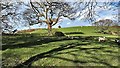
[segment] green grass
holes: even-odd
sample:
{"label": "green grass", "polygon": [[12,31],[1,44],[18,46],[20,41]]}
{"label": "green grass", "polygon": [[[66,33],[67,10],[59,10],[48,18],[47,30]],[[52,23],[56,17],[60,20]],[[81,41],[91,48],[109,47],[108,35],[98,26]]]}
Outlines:
{"label": "green grass", "polygon": [[[2,52],[2,61],[3,61],[2,65],[3,67],[16,66],[55,66],[106,66],[110,67],[114,66],[118,66],[119,63],[118,58],[120,57],[119,52],[119,48],[115,42],[114,43],[114,39],[118,36],[116,36],[105,34],[101,34],[95,33],[94,27],[68,27],[70,28],[52,29],[55,31],[61,31],[65,33],[66,35],[70,35],[71,37],[63,36],[65,37],[51,37],[47,36],[47,30],[43,29],[44,30],[38,30],[31,33],[33,34],[29,35],[29,33],[25,34],[16,35],[10,36],[3,36],[3,50],[0,51],[1,54]],[[105,42],[98,42],[98,36],[105,36],[109,39]],[[72,38],[72,35],[73,36],[77,36],[79,38]],[[77,34],[74,33],[78,32],[77,33]],[[90,36],[92,37],[89,37]]]}
{"label": "green grass", "polygon": [[74,32],[81,32],[85,34],[69,34],[72,36],[100,36],[113,37],[117,37],[119,36],[115,36],[106,34],[96,33],[97,31],[96,32],[95,27],[91,26],[84,26],[80,27],[76,27],[62,28],[57,30],[61,31],[65,33]]}
{"label": "green grass", "polygon": [[[112,37],[112,38],[116,38],[120,36],[110,35],[110,34],[101,34],[101,33],[96,33],[97,31],[94,26],[82,26],[81,28],[79,25],[78,27],[57,28],[55,29],[55,28],[53,29],[53,33],[54,31],[60,31],[66,34],[66,35],[69,35],[69,36],[105,36],[105,37]],[[40,34],[41,36],[45,36],[46,35],[47,36],[47,33],[48,31],[46,29],[36,30],[36,31],[30,32],[34,34]],[[77,34],[73,32],[81,32],[81,33],[78,33]],[[72,32],[73,34],[70,34]],[[114,29],[115,30],[115,29]],[[83,34],[82,34],[83,33]]]}

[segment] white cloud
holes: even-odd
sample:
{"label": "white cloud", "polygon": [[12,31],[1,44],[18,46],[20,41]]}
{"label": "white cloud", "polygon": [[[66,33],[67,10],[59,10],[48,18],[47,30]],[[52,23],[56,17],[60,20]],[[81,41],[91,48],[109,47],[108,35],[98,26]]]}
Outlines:
{"label": "white cloud", "polygon": [[69,25],[71,23],[69,22],[66,24]]}
{"label": "white cloud", "polygon": [[[94,16],[98,20],[99,19],[105,18],[105,19],[114,19],[114,15],[111,14],[116,14],[118,11],[117,8],[114,6],[113,5],[110,5],[106,8],[103,7],[101,8],[102,7],[96,6],[96,8],[94,10],[97,15]],[[85,10],[82,11],[81,16],[79,18],[77,18],[77,20],[85,20],[85,18],[88,13],[88,8],[86,8]],[[76,15],[78,15],[79,14],[79,12]],[[115,10],[114,9],[115,9]],[[97,16],[98,15],[98,16]]]}

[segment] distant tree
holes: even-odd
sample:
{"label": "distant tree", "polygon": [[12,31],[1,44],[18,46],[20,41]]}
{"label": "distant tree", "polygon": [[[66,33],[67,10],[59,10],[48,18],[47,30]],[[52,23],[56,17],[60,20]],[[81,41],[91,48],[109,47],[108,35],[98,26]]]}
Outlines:
{"label": "distant tree", "polygon": [[114,23],[112,20],[108,19],[103,19],[98,21],[97,21],[93,23],[94,27],[95,25],[98,31],[99,29],[99,32],[104,32],[104,31],[109,29],[111,25],[112,27]]}

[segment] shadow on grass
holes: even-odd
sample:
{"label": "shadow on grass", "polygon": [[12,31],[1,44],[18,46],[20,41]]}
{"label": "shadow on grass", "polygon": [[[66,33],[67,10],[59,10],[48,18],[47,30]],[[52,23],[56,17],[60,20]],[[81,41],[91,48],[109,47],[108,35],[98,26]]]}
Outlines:
{"label": "shadow on grass", "polygon": [[69,33],[64,33],[67,34],[85,34],[82,32],[67,32]]}
{"label": "shadow on grass", "polygon": [[[16,68],[20,68],[27,67],[25,68],[29,67],[28,68],[32,66],[30,65],[34,62],[43,58],[54,58],[63,60],[71,62],[75,64],[77,65],[75,66],[81,66],[82,64],[91,63],[98,63],[106,65],[104,66],[112,67],[112,65],[108,64],[110,63],[105,62],[98,58],[94,57],[90,56],[92,57],[89,57],[83,56],[87,58],[92,58],[96,60],[85,61],[81,60],[80,60],[76,57],[79,55],[71,53],[72,52],[81,51],[86,50],[84,51],[92,49],[96,50],[105,48],[106,47],[92,48],[83,48],[79,47],[76,49],[80,49],[78,50],[71,51],[65,52],[60,53],[58,52],[68,49],[75,48],[78,46],[87,45],[90,43],[84,44],[76,43],[72,43],[70,44],[64,45],[60,45],[62,46],[51,50],[50,51],[35,55],[35,56],[29,58],[29,59],[22,63],[17,65],[18,66],[13,67]],[[59,54],[69,54],[74,56],[75,58],[75,60],[67,58],[56,56],[54,56]],[[94,61],[97,60],[99,61]]]}
{"label": "shadow on grass", "polygon": [[[5,42],[4,41],[5,45],[2,45],[2,50],[9,49],[19,48],[28,47],[39,45],[47,43],[59,41],[70,40],[81,40],[84,38],[80,37],[74,38],[70,37],[66,37],[66,36],[61,37],[47,36],[41,36],[26,34],[22,35],[13,35],[12,34],[13,38],[9,38],[9,40],[7,37],[3,39]],[[19,42],[23,42],[24,43],[19,43]]]}
{"label": "shadow on grass", "polygon": [[[73,48],[79,45],[89,45],[87,44],[80,44],[76,43],[73,43],[65,45],[60,45],[62,46],[51,50],[47,52],[42,53],[29,58],[29,59],[22,63],[14,67],[17,68],[26,67],[30,67],[32,63],[40,59],[47,57],[52,57],[52,55],[53,55],[60,51],[68,49]],[[73,61],[71,60],[69,59],[61,58],[62,59],[69,61]],[[81,62],[79,61],[74,61],[72,62]],[[86,62],[82,62],[80,63],[84,63]],[[54,56],[53,58],[55,58]],[[59,58],[60,60],[60,56]],[[56,58],[57,58],[57,57],[56,56]]]}
{"label": "shadow on grass", "polygon": [[[7,44],[3,45],[2,46],[2,50],[9,49],[20,48],[34,46],[43,44],[53,42],[59,41],[70,40],[79,40],[83,42],[95,43],[98,44],[106,45],[110,45],[113,46],[111,45],[116,43],[112,41],[101,42],[97,42],[99,41],[97,39],[93,39],[97,37],[98,36],[87,36],[85,37],[81,36],[77,36],[71,37],[73,36],[69,37],[64,36],[62,37],[55,37],[43,36],[39,36],[35,34],[35,35],[26,34],[22,35],[18,35],[20,34],[17,35],[13,35],[13,38],[15,36],[15,38],[10,39],[12,38],[10,38],[8,41],[4,42]],[[6,40],[8,38],[5,38],[2,40]],[[24,43],[19,43],[19,42],[23,42]]]}
{"label": "shadow on grass", "polygon": [[[87,61],[77,60],[77,59],[77,55],[75,54],[71,54],[69,50],[69,52],[65,52],[65,53],[73,55],[75,58],[76,56],[76,59],[74,60],[66,58],[54,56],[54,55],[61,54],[63,54],[58,52],[61,51],[68,49],[74,48],[81,45],[87,45],[94,43],[97,44],[103,44],[103,45],[105,44],[110,45],[115,43],[110,41],[104,42],[98,42],[98,40],[94,38],[97,38],[97,36],[90,36],[82,37],[84,36],[64,37],[45,37],[34,35],[36,36],[32,35],[27,35],[27,34],[25,35],[14,35],[16,36],[20,36],[16,38],[18,39],[15,38],[13,41],[19,40],[17,41],[23,40],[22,38],[26,39],[26,37],[28,41],[26,41],[23,43],[19,44],[15,44],[13,43],[9,45],[9,43],[7,43],[7,45],[2,46],[2,48],[3,50],[8,49],[20,48],[33,46],[38,45],[40,45],[46,43],[59,41],[70,40],[78,40],[82,41],[81,44],[79,43],[72,43],[65,45],[60,45],[60,47],[56,48],[46,52],[38,54],[34,56],[29,58],[29,59],[22,63],[17,65],[17,66],[14,67],[17,68],[29,67],[27,68],[31,67],[31,64],[36,61],[46,57],[53,58],[61,59],[64,60],[72,62],[76,64],[76,66],[80,66],[82,64],[88,63]],[[93,57],[89,57],[97,60],[99,60],[99,62],[95,61],[90,61],[88,62],[95,63],[100,63],[105,65],[111,67],[111,65],[105,62],[104,62],[98,58]],[[79,48],[78,47],[79,51],[84,51],[93,49],[94,50],[98,50],[106,48],[104,47],[99,47],[95,48]],[[86,52],[87,54],[91,54],[90,52]],[[87,42],[89,43],[84,43],[84,44],[82,42]]]}

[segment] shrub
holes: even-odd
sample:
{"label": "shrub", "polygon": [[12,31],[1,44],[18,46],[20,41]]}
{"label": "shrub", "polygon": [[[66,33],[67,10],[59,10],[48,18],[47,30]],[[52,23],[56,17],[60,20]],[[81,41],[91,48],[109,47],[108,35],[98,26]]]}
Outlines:
{"label": "shrub", "polygon": [[54,32],[53,36],[54,35],[55,36],[65,36],[63,32],[58,31]]}

